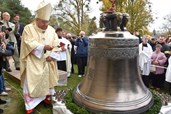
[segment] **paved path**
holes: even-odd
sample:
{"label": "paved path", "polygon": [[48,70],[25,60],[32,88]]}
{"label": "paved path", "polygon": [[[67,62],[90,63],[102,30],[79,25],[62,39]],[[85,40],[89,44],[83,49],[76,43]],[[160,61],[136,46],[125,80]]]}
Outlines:
{"label": "paved path", "polygon": [[9,61],[11,70],[13,71],[11,72],[6,72],[9,74],[12,76],[14,77],[12,78],[18,79],[16,80],[20,81],[20,71],[15,69],[14,62],[12,58],[10,58]]}
{"label": "paved path", "polygon": [[[17,82],[20,82],[20,71],[15,69],[14,62],[12,58],[9,59],[10,65],[10,69],[11,67],[12,72],[6,72],[11,75],[9,76],[13,76],[11,78],[15,79]],[[63,86],[67,84],[67,78],[66,74],[67,76],[66,72],[59,70],[59,82],[58,80],[59,86]]]}

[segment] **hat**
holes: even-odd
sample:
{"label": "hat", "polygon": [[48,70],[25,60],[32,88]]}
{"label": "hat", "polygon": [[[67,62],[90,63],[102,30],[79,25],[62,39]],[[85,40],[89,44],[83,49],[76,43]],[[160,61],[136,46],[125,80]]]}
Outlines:
{"label": "hat", "polygon": [[52,8],[51,3],[46,2],[43,0],[38,6],[37,10],[36,11],[36,18],[38,18],[44,20],[49,20],[50,19],[51,11],[52,13]]}

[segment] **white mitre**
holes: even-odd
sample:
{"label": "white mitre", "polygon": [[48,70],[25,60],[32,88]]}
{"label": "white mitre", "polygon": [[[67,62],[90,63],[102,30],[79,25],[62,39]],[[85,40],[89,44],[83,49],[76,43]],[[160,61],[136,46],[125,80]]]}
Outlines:
{"label": "white mitre", "polygon": [[43,20],[47,20],[47,22],[50,18],[52,10],[52,6],[51,3],[47,2],[46,2],[43,0],[38,6],[37,10],[36,11],[36,17],[34,18],[38,18]]}

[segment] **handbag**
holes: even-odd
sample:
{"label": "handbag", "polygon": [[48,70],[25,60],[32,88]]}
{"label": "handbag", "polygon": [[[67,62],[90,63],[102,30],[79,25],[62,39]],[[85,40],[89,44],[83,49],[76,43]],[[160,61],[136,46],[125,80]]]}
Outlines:
{"label": "handbag", "polygon": [[4,49],[1,45],[0,48],[0,57],[12,56],[14,53],[14,48],[9,42],[6,46],[6,49]]}
{"label": "handbag", "polygon": [[156,72],[156,68],[155,65],[151,65],[150,68],[150,72]]}
{"label": "handbag", "polygon": [[[151,64],[150,68],[150,72],[156,72],[156,66],[152,64]],[[157,56],[156,60],[158,60],[158,57],[160,56]]]}

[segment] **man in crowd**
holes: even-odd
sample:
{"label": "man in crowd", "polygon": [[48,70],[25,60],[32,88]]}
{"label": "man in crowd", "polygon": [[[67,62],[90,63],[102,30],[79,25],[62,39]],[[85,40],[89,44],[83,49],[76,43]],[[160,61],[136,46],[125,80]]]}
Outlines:
{"label": "man in crowd", "polygon": [[167,59],[170,57],[170,48],[166,43],[166,38],[164,36],[160,36],[158,41],[159,42],[157,43],[162,45],[161,52],[162,52],[166,55]]}
{"label": "man in crowd", "polygon": [[67,33],[66,37],[70,42],[72,46],[71,49],[71,73],[74,73],[74,64],[76,64],[76,60],[75,47],[75,42],[76,38],[74,37],[69,33]]}
{"label": "man in crowd", "polygon": [[13,21],[14,25],[15,23],[15,28],[14,33],[17,40],[18,51],[20,55],[20,51],[21,39],[22,33],[24,29],[24,25],[19,22],[20,21],[20,17],[17,13],[15,16],[14,14]]}
{"label": "man in crowd", "polygon": [[141,72],[142,78],[143,81],[147,88],[148,87],[149,87],[150,80],[149,76],[150,72],[151,58],[153,51],[151,46],[148,42],[149,38],[148,39],[148,35],[144,35],[142,38],[142,43],[139,44],[139,64]]}
{"label": "man in crowd", "polygon": [[[18,51],[17,42],[14,32],[15,26],[13,23],[9,22],[10,18],[10,14],[8,12],[4,12],[2,15],[3,20],[1,21],[3,22],[5,27],[7,28],[5,32],[6,32],[6,37],[9,41],[9,42],[13,43],[15,50],[14,51],[14,55],[12,56],[14,60],[15,64],[15,66],[16,70],[20,70],[19,55]],[[10,66],[7,58],[7,62],[6,69],[7,71],[11,71]]]}
{"label": "man in crowd", "polygon": [[62,50],[59,52],[58,53],[58,59],[57,63],[59,71],[60,70],[67,71],[67,77],[70,77],[71,67],[71,60],[70,53],[69,53],[71,50],[72,46],[69,40],[68,40],[64,37],[62,36],[64,35],[63,32],[62,28],[57,28],[56,31],[57,34],[60,42],[60,46]]}
{"label": "man in crowd", "polygon": [[78,77],[80,77],[84,76],[85,72],[85,69],[87,64],[88,50],[88,39],[85,35],[85,33],[86,32],[82,31],[78,34],[80,35],[77,39],[75,43],[76,47],[76,53],[77,59],[78,73]]}
{"label": "man in crowd", "polygon": [[51,95],[54,95],[55,91],[54,90],[54,86],[56,86],[59,78],[57,66],[56,61],[56,51],[60,51],[60,48],[58,48],[59,44],[59,40],[55,31],[52,27],[48,25],[49,19],[50,19],[50,15],[52,11],[52,7],[50,3],[45,3],[47,2],[43,1],[39,4],[37,11],[36,9],[36,16],[35,21],[25,27],[22,35],[21,48],[20,60],[21,64],[21,71],[20,69],[21,77],[21,84],[23,88],[24,100],[25,102],[26,114],[33,114],[34,112],[34,108],[41,102],[42,102],[50,107],[52,102],[50,99]]}

